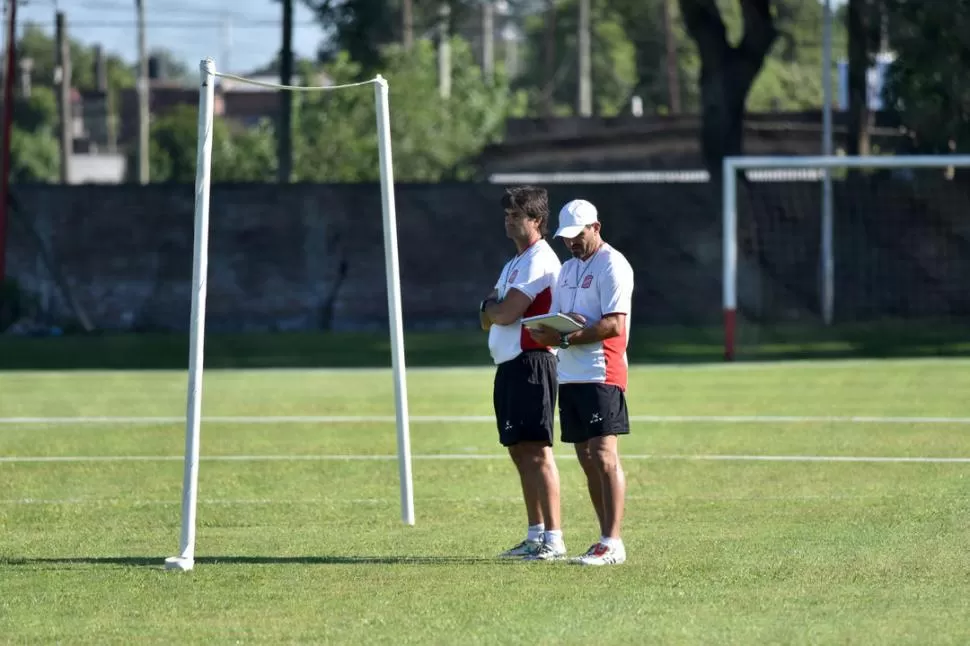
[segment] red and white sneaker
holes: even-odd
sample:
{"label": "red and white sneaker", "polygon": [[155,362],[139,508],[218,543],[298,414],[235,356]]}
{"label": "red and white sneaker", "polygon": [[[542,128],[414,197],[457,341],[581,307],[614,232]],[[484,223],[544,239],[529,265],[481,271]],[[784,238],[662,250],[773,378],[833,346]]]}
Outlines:
{"label": "red and white sneaker", "polygon": [[573,560],[572,562],[581,565],[593,565],[595,566],[621,564],[625,562],[626,558],[625,547],[621,544],[617,546],[609,546],[603,543],[599,542],[590,547],[590,549],[583,555]]}

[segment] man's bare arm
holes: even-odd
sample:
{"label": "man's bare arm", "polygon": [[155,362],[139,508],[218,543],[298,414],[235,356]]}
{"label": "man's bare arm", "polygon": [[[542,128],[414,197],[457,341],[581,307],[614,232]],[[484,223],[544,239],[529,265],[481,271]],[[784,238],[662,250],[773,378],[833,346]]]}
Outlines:
{"label": "man's bare arm", "polygon": [[625,332],[627,314],[619,313],[609,313],[593,325],[568,334],[567,339],[571,345],[580,345],[594,343],[623,335]]}
{"label": "man's bare arm", "polygon": [[496,299],[487,299],[485,310],[483,313],[489,320],[492,324],[509,325],[520,319],[532,301],[527,295],[517,289],[513,288],[508,291],[505,298],[500,301]]}

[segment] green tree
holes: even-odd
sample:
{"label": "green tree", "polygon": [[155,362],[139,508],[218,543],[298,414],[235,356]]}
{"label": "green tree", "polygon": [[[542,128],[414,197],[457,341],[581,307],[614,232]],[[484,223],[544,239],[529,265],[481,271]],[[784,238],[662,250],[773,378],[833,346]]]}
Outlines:
{"label": "green tree", "polygon": [[328,44],[324,44],[321,50],[321,56],[326,60],[332,60],[342,52],[347,52],[351,59],[359,64],[362,71],[370,71],[378,65],[381,59],[381,49],[393,42],[398,36],[395,22],[399,11],[397,2],[392,4],[384,0],[304,0],[306,5],[313,10],[322,26],[329,32]]}
{"label": "green tree", "polygon": [[[21,60],[29,58],[33,61],[32,79],[35,85],[53,86],[55,65],[55,40],[38,25],[28,22],[18,43],[18,56]],[[95,64],[95,49],[70,38],[72,77],[72,84],[82,90],[91,90],[96,88]],[[105,57],[109,88],[133,87],[135,78],[133,67],[114,54]]]}
{"label": "green tree", "polygon": [[[765,57],[764,67],[757,76],[745,101],[746,109],[757,111],[818,108],[822,101],[821,71],[822,55],[822,8],[819,2],[805,0],[773,0],[771,13],[778,36]],[[594,0],[592,9],[608,6],[610,16],[623,27],[625,37],[593,39],[594,66],[596,57],[608,58],[610,50],[624,51],[619,44],[628,42],[632,45],[635,61],[634,82],[618,108],[623,109],[630,94],[640,95],[647,113],[665,113],[669,110],[670,96],[667,72],[668,62],[663,0],[611,0],[607,3]],[[700,73],[701,61],[698,48],[688,32],[677,0],[666,0],[669,4],[679,94],[683,112],[694,113],[701,111]],[[575,78],[576,2],[571,1],[557,5],[556,54],[562,79],[571,81]],[[545,68],[543,44],[544,16],[534,16],[527,22],[529,36],[528,67],[522,84],[540,88],[545,85]],[[717,0],[704,4],[717,10],[725,30],[725,40],[729,46],[738,46],[744,29],[740,0]],[[837,57],[846,50],[846,29],[843,23],[836,18],[833,22],[833,50]],[[594,94],[600,95],[602,84],[594,73]],[[569,106],[575,103],[571,88],[565,92]],[[602,17],[593,24],[602,25]]]}
{"label": "green tree", "polygon": [[[524,113],[525,94],[511,92],[500,69],[492,86],[485,82],[467,44],[458,38],[452,40],[453,72],[451,97],[445,100],[439,97],[435,49],[429,41],[417,41],[411,51],[405,53],[398,45],[387,48],[381,73],[388,79],[390,89],[389,102],[395,179],[401,181],[436,181],[446,179],[469,179],[474,173],[473,161],[485,145],[499,139],[507,115]],[[347,182],[376,181],[379,177],[374,91],[369,85],[354,89],[303,96],[296,110],[294,145],[294,168],[297,181]],[[361,66],[342,53],[327,70],[337,84],[360,77]]]}
{"label": "green tree", "polygon": [[770,0],[741,0],[743,30],[740,40],[734,44],[730,43],[728,29],[721,12],[715,0],[680,0],[680,10],[689,34],[697,46],[701,62],[699,80],[702,119],[701,142],[705,165],[713,177],[721,178],[721,161],[725,156],[742,154],[743,115],[748,94],[778,36]]}
{"label": "green tree", "polygon": [[[265,124],[252,129],[235,131],[222,118],[215,118],[213,124],[213,141],[211,167],[211,182],[271,181],[275,175],[275,146],[271,128]],[[182,105],[175,108],[153,122],[151,130],[150,153],[151,181],[190,183],[195,181],[198,144],[197,127],[198,107]],[[135,168],[134,163],[129,163],[129,168]]]}
{"label": "green tree", "polygon": [[[819,109],[823,102],[822,72],[823,52],[823,5],[815,0],[773,0],[771,8],[778,37],[766,58],[764,66],[752,85],[746,103],[747,110],[754,111]],[[738,1],[721,2],[729,32],[729,41],[739,43],[742,37],[743,19]],[[833,80],[836,72],[836,59],[847,51],[846,27],[833,16],[832,24]]]}
{"label": "green tree", "polygon": [[637,80],[634,92],[643,100],[645,112],[665,113],[670,108],[670,95],[667,74],[668,57],[664,17],[664,3],[669,1],[678,76],[678,88],[682,111],[696,111],[698,103],[696,81],[688,71],[699,69],[699,60],[693,43],[687,35],[674,0],[612,0],[611,7],[621,16],[625,31],[635,49]]}
{"label": "green tree", "polygon": [[[326,36],[320,52],[320,59],[330,63],[343,51],[359,65],[362,75],[371,74],[383,61],[382,49],[392,44],[403,42],[402,0],[303,0],[316,15]],[[439,22],[439,11],[443,5],[449,8],[449,33],[459,37],[458,27],[475,22],[481,15],[482,0],[412,0],[412,31],[415,42],[434,33]],[[507,0],[508,7],[516,15],[533,12],[544,0]]]}
{"label": "green tree", "polygon": [[[687,68],[688,75],[696,75],[702,118],[702,145],[706,166],[713,175],[719,177],[723,156],[742,154],[743,115],[746,109],[800,109],[821,106],[822,10],[818,2],[803,0],[679,0],[680,15],[699,56],[696,69]],[[845,28],[833,21],[833,52],[845,51]]]}
{"label": "green tree", "polygon": [[14,120],[11,136],[11,170],[10,181],[14,183],[35,182],[56,182],[59,178],[60,166],[59,145],[55,129],[56,125],[56,104],[53,92],[48,88],[40,87],[34,89],[30,97],[16,96],[14,104]]}
{"label": "green tree", "polygon": [[953,149],[966,150],[970,147],[970,39],[970,0],[952,0],[947,3],[918,3],[888,0],[889,18],[889,41],[897,57],[889,69],[883,97],[890,108],[897,112],[901,121],[914,133],[914,144],[921,151],[935,153],[950,153]]}
{"label": "green tree", "polygon": [[[551,98],[555,113],[562,115],[574,113],[578,102],[578,3],[574,0],[567,0],[556,6],[554,34],[555,57],[558,63],[552,79],[547,79],[545,41],[544,35],[548,27],[545,15],[539,14],[529,17],[526,21],[527,48],[525,58],[525,71],[515,82],[515,86],[529,93],[529,111],[533,114],[541,113],[547,99]],[[610,8],[608,0],[593,0],[591,10],[591,77],[595,112],[602,116],[614,116],[623,109],[637,83],[636,52],[625,31],[621,16]]]}

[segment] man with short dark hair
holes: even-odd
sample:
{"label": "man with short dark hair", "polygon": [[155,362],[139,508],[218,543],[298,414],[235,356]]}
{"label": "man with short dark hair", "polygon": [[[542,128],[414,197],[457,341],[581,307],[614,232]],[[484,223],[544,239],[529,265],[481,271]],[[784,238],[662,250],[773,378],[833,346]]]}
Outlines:
{"label": "man with short dark hair", "polygon": [[493,387],[493,402],[500,441],[508,450],[520,476],[528,522],[526,539],[499,556],[531,560],[556,560],[566,555],[560,523],[559,475],[552,452],[554,418],[557,390],[555,350],[547,344],[535,342],[521,323],[521,318],[548,313],[561,264],[556,254],[544,239],[548,221],[548,196],[545,189],[523,186],[506,190],[501,201],[504,210],[506,235],[515,243],[517,253],[504,266],[492,292],[480,305],[481,327],[489,332],[489,350],[497,367]]}
{"label": "man with short dark hair", "polygon": [[539,344],[558,345],[559,418],[563,442],[574,444],[578,460],[586,475],[589,493],[600,525],[601,537],[575,562],[586,565],[623,564],[627,555],[620,534],[626,485],[618,453],[618,436],[628,434],[630,429],[625,393],[628,382],[627,348],[629,337],[634,273],[625,257],[601,238],[597,208],[587,200],[572,200],[561,209],[556,237],[563,238],[573,257],[562,265],[551,311],[567,313],[584,323],[585,328],[563,335],[547,326],[530,332]]}

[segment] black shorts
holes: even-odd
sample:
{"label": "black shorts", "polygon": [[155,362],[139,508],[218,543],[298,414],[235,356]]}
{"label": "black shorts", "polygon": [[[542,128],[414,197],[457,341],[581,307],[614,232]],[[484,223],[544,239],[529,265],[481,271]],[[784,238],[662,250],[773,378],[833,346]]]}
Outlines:
{"label": "black shorts", "polygon": [[511,446],[520,442],[541,442],[552,445],[554,437],[554,417],[557,392],[557,360],[555,355],[545,350],[523,351],[517,358],[498,364],[494,380],[493,401],[500,441],[503,446]]}
{"label": "black shorts", "polygon": [[562,441],[566,443],[582,443],[594,438],[611,435],[621,435],[630,433],[629,418],[624,391],[619,386],[596,383],[567,383],[559,386],[559,414]]}

